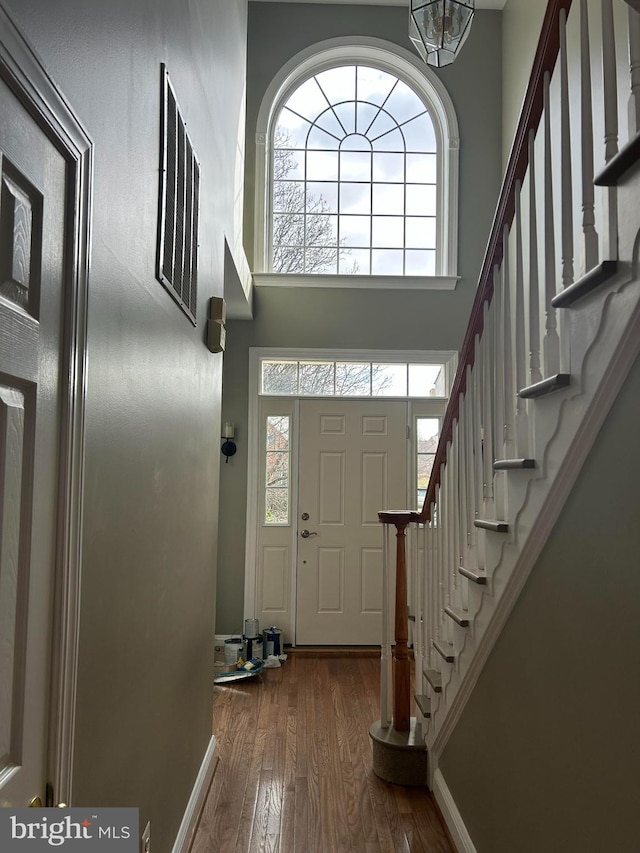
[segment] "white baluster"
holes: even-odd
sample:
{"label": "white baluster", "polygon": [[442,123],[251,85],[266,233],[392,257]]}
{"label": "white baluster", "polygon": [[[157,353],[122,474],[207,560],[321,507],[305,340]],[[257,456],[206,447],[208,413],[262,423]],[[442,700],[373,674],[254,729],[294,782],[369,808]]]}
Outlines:
{"label": "white baluster", "polygon": [[458,418],[453,425],[452,451],[453,455],[452,460],[453,465],[451,481],[452,486],[451,501],[452,551],[449,571],[452,603],[458,604],[457,587],[457,571],[459,563],[460,545],[460,485],[459,481],[460,469],[459,412]]}
{"label": "white baluster", "polygon": [[573,208],[572,185],[570,110],[567,59],[566,12],[563,8],[560,12],[560,95],[561,137],[560,141],[561,155],[561,225],[562,247],[562,286],[566,287],[574,282],[573,255]]}
{"label": "white baluster", "polygon": [[407,529],[412,576],[411,605],[414,616],[413,631],[414,663],[414,683],[417,693],[422,693],[422,632],[421,628],[422,616],[422,579],[423,575],[421,562],[419,558],[419,528],[417,524],[410,524]]}
{"label": "white baluster", "polygon": [[529,359],[530,380],[533,385],[543,379],[540,367],[540,305],[538,259],[538,242],[537,219],[535,153],[535,132],[531,130],[529,136],[529,184],[530,188],[529,199],[529,350],[530,354]]}
{"label": "white baluster", "polygon": [[494,341],[495,399],[494,422],[496,435],[495,442],[495,452],[501,456],[504,433],[505,406],[504,401],[504,325],[502,316],[503,306],[503,297],[500,267],[496,263],[493,273],[494,294],[492,302],[494,307]]}
{"label": "white baluster", "polygon": [[474,448],[474,412],[472,378],[472,371],[471,366],[467,364],[465,405],[466,413],[466,447],[467,469],[467,491],[466,496],[468,529],[467,534],[469,566],[478,567],[477,544],[477,529],[474,525],[474,520],[476,516],[476,470]]}
{"label": "white baluster", "polygon": [[640,131],[640,14],[629,6],[628,10],[629,28],[629,55],[630,77],[630,95],[628,108],[629,120],[629,133],[631,138]]}
{"label": "white baluster", "polygon": [[[475,499],[475,517],[479,518],[484,514],[483,471],[482,447],[483,443],[481,402],[482,398],[480,339],[476,334],[474,345],[475,353],[473,371],[473,382],[471,388],[471,398],[473,417],[472,423],[474,475],[476,484]],[[476,538],[476,557],[479,566],[484,565],[484,536],[480,533]]]}
{"label": "white baluster", "polygon": [[[445,472],[446,486],[446,520],[445,533],[447,541],[444,583],[445,587],[445,606],[453,605],[452,566],[454,559],[454,526],[453,519],[454,515],[453,496],[453,473],[454,467],[453,463],[454,447],[453,440],[448,444],[447,455],[447,463]],[[446,619],[446,637],[451,643],[453,640],[453,627],[449,618]]]}
{"label": "white baluster", "polygon": [[435,618],[433,635],[436,639],[440,639],[440,629],[442,621],[442,585],[440,580],[442,577],[442,561],[443,557],[442,552],[443,547],[442,524],[442,479],[436,490],[436,505],[438,524],[436,531],[436,562],[437,568],[436,572],[435,599]]}
{"label": "white baluster", "polygon": [[584,254],[585,264],[584,273],[588,272],[598,264],[598,237],[595,226],[594,168],[591,60],[588,11],[587,0],[580,0],[581,81],[581,132],[582,154],[582,225],[584,241]]}
{"label": "white baluster", "polygon": [[431,641],[437,636],[437,535],[437,488],[436,490],[432,509],[431,524],[431,570],[429,578],[429,596],[430,628],[426,646],[429,660],[432,661],[434,652]]}
{"label": "white baluster", "polygon": [[484,305],[484,326],[483,339],[484,345],[483,368],[483,450],[484,484],[485,497],[489,503],[487,510],[489,514],[493,515],[494,487],[493,465],[494,459],[494,436],[493,413],[494,408],[493,375],[495,355],[494,346],[494,314],[495,306],[487,301]]}
{"label": "white baluster", "polygon": [[558,373],[560,368],[559,341],[556,310],[551,303],[556,294],[556,261],[555,238],[552,159],[550,92],[550,76],[548,72],[544,76],[543,100],[544,138],[544,256],[545,278],[545,335],[543,347],[545,376],[549,377]]}
{"label": "white baluster", "polygon": [[[527,385],[525,317],[525,290],[523,266],[522,220],[521,183],[516,180],[515,189],[515,226],[516,252],[515,283],[515,354],[516,376],[516,392]],[[528,443],[528,424],[526,400],[516,394],[515,431],[516,453],[520,457],[527,457]]]}
{"label": "white baluster", "polygon": [[[617,94],[617,76],[615,50],[615,38],[612,0],[601,0],[602,16],[602,52],[603,74],[605,145],[605,159],[607,163],[618,153],[618,117]],[[617,243],[617,188],[609,187],[604,190],[605,207],[604,220],[605,225],[603,255],[606,259],[616,259],[618,254]]]}
{"label": "white baluster", "polygon": [[[448,576],[449,554],[448,521],[448,471],[449,467],[448,464],[442,467],[441,472],[441,488],[440,495],[442,543],[442,559],[440,575],[440,606],[439,611],[442,622],[442,626],[440,635],[445,641],[449,640],[449,629],[448,620],[444,619],[443,611],[445,606],[449,605],[448,594]],[[447,445],[447,459],[449,455],[450,442]]]}
{"label": "white baluster", "polygon": [[422,587],[422,609],[423,613],[422,632],[422,640],[423,658],[429,659],[429,650],[431,627],[430,596],[431,558],[431,530],[430,521],[425,521],[423,527],[423,562],[425,568]]}
{"label": "white baluster", "polygon": [[421,644],[423,663],[426,655],[428,631],[428,620],[429,616],[427,599],[428,589],[428,556],[429,528],[427,522],[423,522],[419,527],[420,533],[420,541],[422,548],[422,568],[420,589],[421,593],[421,611],[422,615],[421,630]]}
{"label": "white baluster", "polygon": [[478,516],[483,505],[484,494],[483,487],[482,442],[481,386],[480,343],[479,335],[476,335],[474,342],[474,362],[472,370],[471,401],[472,405],[473,447],[473,454],[475,485],[475,515]]}
{"label": "white baluster", "polygon": [[[467,419],[466,398],[460,393],[459,400],[459,424],[458,439],[460,448],[459,465],[459,523],[460,531],[458,563],[455,571],[458,572],[458,567],[466,565],[469,536],[468,493],[468,472],[467,439]],[[463,578],[458,573],[457,579],[460,589],[462,606],[466,609],[468,605],[466,594],[467,588]]]}
{"label": "white baluster", "polygon": [[[500,267],[495,264],[493,277],[494,283],[494,294],[492,302],[494,309],[494,336],[495,340],[494,349],[495,354],[494,363],[494,379],[495,395],[494,418],[494,451],[497,457],[502,458],[503,452],[505,413],[504,386],[504,325],[502,313],[503,309],[503,287]],[[505,498],[506,482],[506,475],[502,472],[496,472],[494,476],[496,518],[506,518],[506,502]]]}
{"label": "white baluster", "polygon": [[506,225],[503,231],[502,295],[503,349],[503,381],[504,415],[503,438],[503,458],[508,459],[513,458],[514,454],[513,425],[515,403],[513,369],[513,345],[512,330],[510,269],[509,254],[509,231]]}

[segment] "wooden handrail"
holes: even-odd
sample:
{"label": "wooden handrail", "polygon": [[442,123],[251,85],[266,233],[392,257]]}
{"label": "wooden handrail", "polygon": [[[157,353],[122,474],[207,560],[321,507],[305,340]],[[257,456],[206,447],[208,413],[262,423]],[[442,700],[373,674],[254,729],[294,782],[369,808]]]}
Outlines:
{"label": "wooden handrail", "polygon": [[467,367],[474,364],[474,340],[483,330],[483,305],[492,299],[493,291],[493,269],[502,262],[504,227],[512,225],[515,209],[515,184],[523,180],[529,164],[528,139],[531,130],[537,130],[542,115],[544,79],[547,73],[552,74],[559,51],[559,13],[563,8],[568,14],[572,0],[549,0],[547,7],[523,105],[495,214],[470,318],[461,349],[458,366],[442,427],[431,476],[422,509],[417,520],[424,522],[429,520],[437,486],[440,481],[441,466],[446,461],[447,445],[452,439],[454,422],[458,420],[460,395],[465,393],[466,385]]}

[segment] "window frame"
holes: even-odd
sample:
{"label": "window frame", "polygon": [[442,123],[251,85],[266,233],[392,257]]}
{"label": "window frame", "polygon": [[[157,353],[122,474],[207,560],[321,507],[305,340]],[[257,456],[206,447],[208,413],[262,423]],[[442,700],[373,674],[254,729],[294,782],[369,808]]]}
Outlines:
{"label": "window frame", "polygon": [[[326,40],[298,53],[276,75],[267,89],[259,111],[256,129],[254,232],[253,272],[255,284],[260,285],[292,286],[375,287],[404,286],[416,288],[454,289],[457,281],[459,136],[457,119],[450,96],[437,76],[413,54],[397,45],[383,40],[353,37]],[[271,254],[271,209],[272,205],[271,152],[276,119],[282,107],[295,89],[320,72],[341,65],[368,65],[392,74],[412,88],[425,103],[432,119],[437,142],[437,203],[436,274],[431,276],[322,275],[314,274],[279,274],[270,272]]]}

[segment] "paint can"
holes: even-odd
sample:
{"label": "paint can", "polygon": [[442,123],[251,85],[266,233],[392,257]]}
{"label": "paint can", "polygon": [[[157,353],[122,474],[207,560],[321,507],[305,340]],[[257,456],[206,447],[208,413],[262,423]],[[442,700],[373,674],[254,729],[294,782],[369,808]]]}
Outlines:
{"label": "paint can", "polygon": [[264,659],[263,646],[263,636],[243,636],[243,656],[246,661],[254,659],[262,660]]}
{"label": "paint can", "polygon": [[225,663],[235,665],[243,649],[243,641],[241,637],[232,637],[224,641],[225,659]]}
{"label": "paint can", "polygon": [[254,638],[260,636],[259,623],[258,619],[245,619],[244,626],[244,636],[250,638]]}
{"label": "paint can", "polygon": [[274,655],[278,656],[283,653],[282,640],[282,631],[274,625],[263,631],[263,642],[264,656],[265,660],[269,655]]}

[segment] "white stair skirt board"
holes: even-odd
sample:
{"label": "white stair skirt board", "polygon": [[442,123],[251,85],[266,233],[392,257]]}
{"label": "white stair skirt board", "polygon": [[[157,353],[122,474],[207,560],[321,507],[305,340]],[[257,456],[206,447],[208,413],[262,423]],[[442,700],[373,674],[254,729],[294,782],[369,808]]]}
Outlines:
{"label": "white stair skirt board", "polygon": [[458,853],[477,853],[476,849],[467,830],[462,818],[441,771],[437,768],[434,773],[432,790],[436,801],[452,837]]}
{"label": "white stair skirt board", "polygon": [[193,841],[202,809],[213,777],[218,760],[216,737],[212,736],[208,745],[190,797],[175,841],[173,846],[172,853],[188,853]]}
{"label": "white stair skirt board", "polygon": [[[585,306],[571,318],[572,359],[575,365],[576,382],[573,386],[536,404],[545,408],[536,411],[537,456],[542,462],[531,478],[515,478],[508,483],[511,533],[509,539],[488,543],[487,561],[491,564],[491,595],[482,595],[470,609],[474,627],[473,637],[466,631],[459,639],[456,648],[456,666],[451,666],[442,674],[442,690],[437,703],[432,703],[432,722],[426,739],[431,756],[437,761],[457,724],[486,662],[550,533],[605,419],[634,361],[640,354],[640,289],[628,263],[602,292],[585,297]],[[628,257],[634,255],[635,232],[622,243]],[[634,183],[636,193],[640,188],[640,174]]]}

